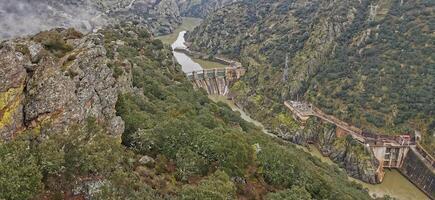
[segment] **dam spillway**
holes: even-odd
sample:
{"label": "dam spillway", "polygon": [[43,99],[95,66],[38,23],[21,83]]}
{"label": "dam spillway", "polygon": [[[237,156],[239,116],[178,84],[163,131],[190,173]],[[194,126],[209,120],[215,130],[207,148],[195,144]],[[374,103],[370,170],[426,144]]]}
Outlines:
{"label": "dam spillway", "polygon": [[216,68],[212,69],[199,70],[186,73],[186,77],[190,80],[196,89],[200,89],[201,88],[205,90],[210,95],[220,95],[224,96],[228,94],[229,89],[232,84],[245,74],[245,69],[239,66],[239,67]]}

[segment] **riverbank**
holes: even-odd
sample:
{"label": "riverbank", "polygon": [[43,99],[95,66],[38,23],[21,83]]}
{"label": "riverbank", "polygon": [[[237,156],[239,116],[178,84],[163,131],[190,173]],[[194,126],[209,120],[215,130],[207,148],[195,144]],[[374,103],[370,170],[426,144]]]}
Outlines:
{"label": "riverbank", "polygon": [[160,39],[164,44],[169,45],[174,49],[176,48],[179,49],[177,53],[173,52],[179,62],[191,63],[189,65],[201,66],[200,68],[198,67],[195,68],[196,70],[202,68],[202,69],[223,68],[228,67],[228,64],[214,59],[209,59],[204,55],[190,55],[190,58],[187,58],[184,54],[188,54],[185,52],[178,52],[181,50],[187,49],[187,46],[185,44],[184,35],[186,31],[192,30],[201,23],[202,19],[196,18],[187,17],[183,17],[183,22],[180,26],[176,28],[174,32],[168,35],[156,37],[156,39]]}

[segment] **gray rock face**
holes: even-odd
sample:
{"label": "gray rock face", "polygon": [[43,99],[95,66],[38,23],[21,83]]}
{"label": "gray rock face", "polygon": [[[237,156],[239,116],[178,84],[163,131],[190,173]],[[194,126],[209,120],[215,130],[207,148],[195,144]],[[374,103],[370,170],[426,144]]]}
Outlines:
{"label": "gray rock face", "polygon": [[139,160],[139,164],[140,163],[144,165],[154,164],[155,160],[151,157],[144,155],[146,156],[142,156]]}
{"label": "gray rock face", "polygon": [[[62,57],[58,58],[50,53],[35,41],[23,40],[5,43],[0,49],[0,70],[1,74],[0,95],[0,131],[2,139],[8,139],[22,129],[44,127],[39,129],[43,135],[63,131],[72,125],[84,123],[90,117],[95,118],[97,122],[104,125],[113,136],[120,136],[124,130],[124,123],[120,117],[116,115],[115,107],[117,100],[118,84],[112,74],[112,70],[107,65],[106,51],[103,45],[103,36],[99,34],[91,34],[82,38],[67,41],[74,47]],[[25,53],[18,52],[17,46],[21,47]],[[64,30],[55,30],[63,34]],[[34,59],[38,56],[42,58]]]}
{"label": "gray rock face", "polygon": [[23,103],[24,97],[23,93],[25,82],[27,75],[25,67],[29,62],[28,58],[21,53],[16,51],[15,45],[10,42],[0,44],[0,138],[7,139],[11,138],[16,130],[22,129],[23,123]]}
{"label": "gray rock face", "polygon": [[372,152],[350,138],[337,138],[336,135],[334,126],[314,120],[305,127],[305,128],[294,133],[291,131],[286,129],[284,126],[275,131],[280,138],[287,140],[300,145],[305,145],[309,142],[314,143],[323,155],[328,157],[346,171],[349,176],[359,179],[365,182],[374,184],[379,182],[376,174],[376,170],[379,165]]}

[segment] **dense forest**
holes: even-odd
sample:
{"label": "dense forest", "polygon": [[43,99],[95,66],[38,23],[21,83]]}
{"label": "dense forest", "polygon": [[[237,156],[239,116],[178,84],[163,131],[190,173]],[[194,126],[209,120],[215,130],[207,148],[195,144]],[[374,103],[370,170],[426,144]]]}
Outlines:
{"label": "dense forest", "polygon": [[[435,85],[434,44],[434,2],[425,0],[411,1],[390,0],[386,1],[369,0],[335,1],[314,1],[306,2],[282,0],[278,1],[260,0],[256,1],[243,1],[229,5],[207,17],[201,25],[188,35],[193,49],[240,59],[248,69],[248,73],[233,90],[240,95],[238,101],[260,119],[267,121],[281,111],[279,107],[284,100],[305,100],[316,105],[326,112],[334,115],[369,132],[384,134],[413,134],[415,129],[423,134],[423,145],[431,152],[435,152],[435,120],[434,115],[435,101],[433,97]],[[286,56],[289,68],[285,69]]]}

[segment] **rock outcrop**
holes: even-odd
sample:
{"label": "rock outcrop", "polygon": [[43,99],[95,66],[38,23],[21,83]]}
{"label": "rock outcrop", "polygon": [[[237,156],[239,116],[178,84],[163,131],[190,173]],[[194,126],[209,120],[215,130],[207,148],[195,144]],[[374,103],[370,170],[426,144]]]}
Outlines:
{"label": "rock outcrop", "polygon": [[331,124],[326,124],[313,118],[309,122],[305,128],[296,131],[290,130],[283,126],[279,127],[274,130],[280,138],[287,140],[300,145],[306,145],[309,143],[313,143],[320,151],[323,155],[328,157],[342,168],[346,170],[347,174],[350,176],[371,184],[379,183],[380,179],[377,176],[376,172],[380,164],[370,149],[366,149],[364,145],[359,143],[350,136],[337,137],[336,132],[336,127]]}
{"label": "rock outcrop", "polygon": [[120,136],[124,129],[124,124],[121,118],[116,115],[115,105],[117,100],[117,90],[118,86],[112,71],[107,65],[106,50],[103,45],[103,36],[99,34],[92,34],[84,36],[70,29],[58,29],[50,31],[43,32],[29,39],[20,39],[2,43],[0,49],[0,101],[0,129],[1,139],[6,140],[13,138],[14,134],[26,129],[37,129],[42,134],[46,134],[63,131],[72,125],[82,123],[87,119],[92,117],[107,127],[109,133],[115,136]]}
{"label": "rock outcrop", "polygon": [[23,107],[25,95],[23,93],[27,76],[25,66],[30,65],[29,59],[24,56],[21,52],[16,52],[13,43],[2,43],[0,49],[0,138],[11,138],[16,131],[22,129],[24,124]]}

